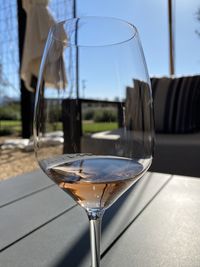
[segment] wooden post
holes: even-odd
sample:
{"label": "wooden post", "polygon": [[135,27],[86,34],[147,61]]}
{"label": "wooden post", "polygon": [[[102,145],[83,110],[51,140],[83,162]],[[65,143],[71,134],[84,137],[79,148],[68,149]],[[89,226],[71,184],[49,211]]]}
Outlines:
{"label": "wooden post", "polygon": [[73,14],[73,18],[76,18],[77,16],[77,5],[76,0],[73,0],[73,8],[72,12]]}
{"label": "wooden post", "polygon": [[175,72],[174,67],[174,43],[173,26],[174,28],[173,21],[173,15],[172,4],[172,0],[168,0],[168,16],[169,32],[169,55],[170,71],[170,75],[174,75]]}
{"label": "wooden post", "polygon": [[121,102],[120,101],[117,105],[117,115],[118,123],[118,127],[121,128],[124,126],[124,104]]}
{"label": "wooden post", "polygon": [[[34,94],[28,91],[25,86],[24,82],[21,78],[20,80],[21,98],[21,110],[22,130],[22,137],[25,138],[29,138],[32,134],[33,111],[34,103]],[[18,28],[19,48],[19,54],[20,68],[22,63],[23,47],[25,35],[26,23],[26,14],[23,8],[22,7],[22,0],[17,0],[18,12]]]}
{"label": "wooden post", "polygon": [[81,147],[81,139],[82,133],[81,124],[82,120],[81,115],[81,102],[80,100],[72,99],[66,99],[62,101],[62,118],[63,122],[64,142],[64,153],[80,153]]}
{"label": "wooden post", "polygon": [[[62,101],[62,117],[63,121],[64,143],[64,149],[63,153],[80,153],[81,151],[81,144],[82,128],[81,107],[81,101],[79,98],[79,51],[77,46],[75,49],[74,61],[75,75],[76,99],[66,99]],[[74,0],[73,3],[73,17],[76,18],[77,14],[77,9],[76,0]],[[75,33],[75,44],[79,43],[78,42],[78,34],[77,36],[78,28],[78,22],[79,20],[77,18]]]}

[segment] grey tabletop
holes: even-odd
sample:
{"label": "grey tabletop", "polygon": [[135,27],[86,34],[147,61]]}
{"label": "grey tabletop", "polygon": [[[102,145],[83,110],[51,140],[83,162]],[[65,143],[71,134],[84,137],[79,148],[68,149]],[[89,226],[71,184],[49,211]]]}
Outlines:
{"label": "grey tabletop", "polygon": [[[109,266],[121,267],[144,266],[200,266],[200,215],[199,211],[200,201],[200,180],[196,178],[170,175],[157,173],[147,173],[139,182],[125,193],[104,215],[102,236],[101,259],[102,267]],[[73,267],[90,267],[89,226],[86,213],[68,196],[40,171],[35,171],[0,183],[0,266],[5,267],[60,267],[64,266]]]}

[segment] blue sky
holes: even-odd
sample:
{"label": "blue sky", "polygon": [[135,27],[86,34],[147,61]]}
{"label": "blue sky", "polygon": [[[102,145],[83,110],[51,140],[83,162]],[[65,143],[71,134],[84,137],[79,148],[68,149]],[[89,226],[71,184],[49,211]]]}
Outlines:
{"label": "blue sky", "polygon": [[[168,45],[168,0],[131,0],[121,1],[111,0],[107,1],[103,0],[77,0],[78,12],[77,10],[79,16],[87,16],[91,15],[104,16],[111,16],[121,18],[129,21],[137,27],[139,31],[143,46],[150,75],[156,75],[160,76],[169,74]],[[200,56],[199,51],[200,43],[200,39],[195,32],[195,29],[200,29],[200,22],[197,21],[195,15],[200,4],[199,0],[174,0],[175,20],[175,70],[177,75],[183,75],[200,73]]]}
{"label": "blue sky", "polygon": [[[158,76],[169,75],[168,44],[168,22],[167,17],[168,13],[167,4],[168,0],[94,0],[77,0],[77,14],[80,16],[109,16],[121,18],[131,22],[138,28],[142,42],[150,76]],[[174,0],[175,12],[175,71],[176,75],[183,75],[200,73],[200,56],[199,52],[200,42],[200,38],[194,31],[200,28],[200,23],[196,18],[196,13],[200,5],[200,0]],[[5,88],[10,96],[19,96],[19,91],[17,78],[19,65],[17,61],[18,55],[17,40],[17,28],[12,27],[16,25],[14,21],[16,16],[16,0],[0,2],[0,15],[1,21],[7,21],[1,24],[1,30],[0,60],[3,65],[3,71],[8,82],[12,85],[9,89]],[[71,16],[69,3],[73,0],[50,0],[50,7],[55,16],[58,20],[62,20]],[[5,25],[8,30],[5,31]],[[12,89],[13,85],[16,89]]]}
{"label": "blue sky", "polygon": [[[138,28],[143,47],[150,76],[164,76],[169,75],[169,47],[168,24],[168,0],[117,0],[76,0],[77,6],[77,14],[79,17],[86,16],[103,16],[120,18],[128,21],[135,25]],[[199,0],[172,0],[173,4],[175,20],[174,28],[175,34],[175,75],[179,76],[184,75],[191,75],[200,73],[200,56],[199,52],[200,42],[200,37],[195,32],[195,30],[200,29],[200,22],[197,21],[196,16],[197,11],[200,6]],[[87,81],[87,88],[90,87]]]}

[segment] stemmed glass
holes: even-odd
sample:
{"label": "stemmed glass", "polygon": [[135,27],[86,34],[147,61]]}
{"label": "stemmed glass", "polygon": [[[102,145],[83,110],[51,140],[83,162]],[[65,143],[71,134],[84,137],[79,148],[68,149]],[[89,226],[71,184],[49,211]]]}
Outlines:
{"label": "stemmed glass", "polygon": [[84,208],[89,218],[91,243],[92,267],[100,267],[100,234],[101,222],[104,211],[112,205],[128,188],[141,178],[148,169],[152,161],[153,141],[153,127],[152,98],[149,78],[144,56],[137,29],[129,23],[115,18],[89,17],[83,17],[66,20],[57,24],[51,28],[46,44],[39,73],[35,105],[34,124],[34,143],[36,156],[39,164],[43,171],[80,205]]}

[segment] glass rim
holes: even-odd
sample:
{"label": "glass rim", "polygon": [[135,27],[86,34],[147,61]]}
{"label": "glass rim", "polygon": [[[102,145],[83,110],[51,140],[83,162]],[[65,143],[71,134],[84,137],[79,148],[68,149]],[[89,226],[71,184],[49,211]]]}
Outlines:
{"label": "glass rim", "polygon": [[[111,46],[118,45],[128,42],[133,39],[138,35],[138,31],[136,26],[135,26],[131,23],[130,22],[123,19],[118,18],[114,17],[98,16],[81,16],[79,17],[71,18],[64,20],[58,22],[53,25],[50,29],[49,33],[50,37],[56,41],[61,43],[66,46],[66,45],[69,47],[107,47]],[[61,25],[63,25],[67,23],[68,22],[83,20],[95,20],[93,19],[103,20],[107,20],[119,22],[125,25],[131,29],[132,29],[132,33],[130,36],[130,37],[123,39],[125,40],[115,42],[111,42],[106,44],[84,45],[86,44],[75,44],[71,42],[68,41],[70,40],[62,40],[56,37],[55,34],[55,30]]]}

